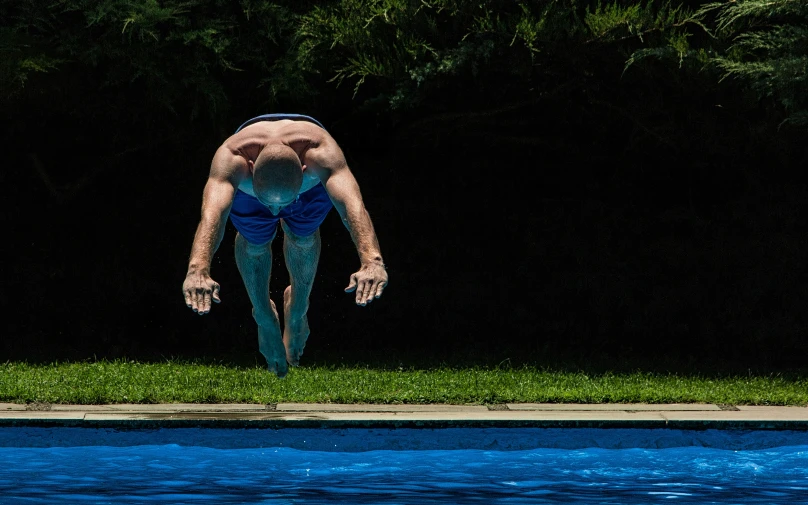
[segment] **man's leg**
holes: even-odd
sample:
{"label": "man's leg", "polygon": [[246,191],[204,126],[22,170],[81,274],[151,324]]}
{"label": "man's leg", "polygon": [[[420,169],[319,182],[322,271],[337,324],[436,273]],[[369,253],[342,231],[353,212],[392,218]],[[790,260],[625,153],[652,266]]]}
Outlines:
{"label": "man's leg", "polygon": [[286,352],[286,359],[290,365],[297,367],[309,334],[309,327],[307,319],[307,311],[309,307],[309,297],[312,289],[321,250],[321,242],[319,228],[309,237],[300,237],[291,232],[282,219],[281,221],[284,232],[283,248],[286,266],[289,272],[290,284],[284,291],[284,322],[283,341]]}
{"label": "man's leg", "polygon": [[253,316],[258,326],[258,333],[259,349],[267,361],[268,369],[281,378],[288,374],[288,369],[276,307],[269,297],[269,284],[272,262],[271,241],[264,245],[257,246],[248,242],[239,232],[236,237],[235,248],[235,256],[238,269],[241,275],[253,307]]}

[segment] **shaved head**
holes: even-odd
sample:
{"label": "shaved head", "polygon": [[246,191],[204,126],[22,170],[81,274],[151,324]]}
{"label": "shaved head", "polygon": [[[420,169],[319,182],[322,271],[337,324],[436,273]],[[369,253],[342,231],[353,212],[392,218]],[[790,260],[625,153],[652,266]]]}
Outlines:
{"label": "shaved head", "polygon": [[295,151],[287,145],[279,144],[272,144],[264,147],[255,161],[253,171],[253,190],[257,198],[264,203],[288,203],[295,200],[302,185],[302,166],[299,158]]}

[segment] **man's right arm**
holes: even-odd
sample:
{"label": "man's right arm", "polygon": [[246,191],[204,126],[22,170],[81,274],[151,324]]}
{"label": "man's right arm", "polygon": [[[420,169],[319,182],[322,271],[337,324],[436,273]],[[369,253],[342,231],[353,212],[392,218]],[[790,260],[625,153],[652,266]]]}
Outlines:
{"label": "man's right arm", "polygon": [[183,287],[186,305],[202,316],[210,311],[212,301],[219,304],[219,285],[210,276],[212,258],[219,246],[224,234],[225,224],[231,208],[236,190],[243,177],[244,171],[248,169],[245,159],[221,146],[214,156],[209,177],[204,189],[201,216],[193,241],[186,278]]}

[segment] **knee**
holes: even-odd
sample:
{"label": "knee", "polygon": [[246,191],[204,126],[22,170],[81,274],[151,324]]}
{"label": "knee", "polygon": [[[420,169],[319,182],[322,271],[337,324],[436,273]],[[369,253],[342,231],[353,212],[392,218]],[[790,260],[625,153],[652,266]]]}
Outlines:
{"label": "knee", "polygon": [[297,247],[308,248],[314,246],[315,242],[315,239],[313,235],[306,237],[300,237],[298,236],[290,237],[292,244]]}

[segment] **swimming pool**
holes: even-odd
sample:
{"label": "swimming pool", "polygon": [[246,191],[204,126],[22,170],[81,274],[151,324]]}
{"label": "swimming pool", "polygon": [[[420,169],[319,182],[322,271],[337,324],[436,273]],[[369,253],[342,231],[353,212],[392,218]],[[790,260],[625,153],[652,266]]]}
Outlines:
{"label": "swimming pool", "polygon": [[577,504],[608,503],[793,504],[808,503],[808,430],[702,430],[595,428],[450,428],[234,429],[198,428],[123,429],[72,427],[1,427],[0,436],[0,500],[3,504],[32,503],[214,503],[218,504],[265,503],[382,503],[415,504],[426,503]]}

